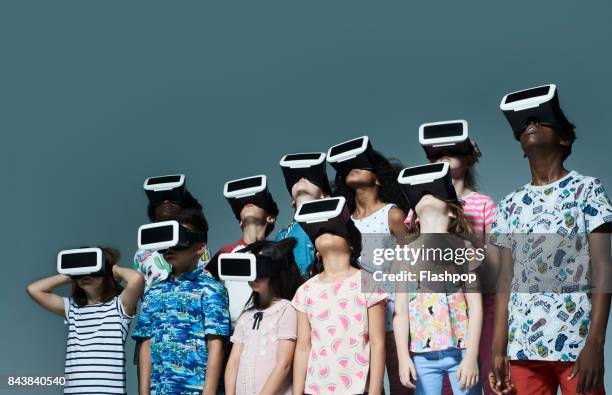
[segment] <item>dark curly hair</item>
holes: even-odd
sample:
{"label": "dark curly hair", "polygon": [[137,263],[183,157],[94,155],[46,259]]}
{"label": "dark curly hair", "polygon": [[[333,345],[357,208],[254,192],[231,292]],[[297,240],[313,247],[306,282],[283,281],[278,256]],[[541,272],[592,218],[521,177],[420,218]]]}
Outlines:
{"label": "dark curly hair", "polygon": [[[181,203],[181,207],[185,209],[194,209],[202,211],[204,209],[200,203],[189,191],[185,190],[185,197],[183,202]],[[158,204],[153,204],[149,201],[147,209],[147,214],[151,222],[155,222],[155,210]]]}
{"label": "dark curly hair", "polygon": [[[347,241],[352,249],[351,252],[350,265],[358,269],[362,269],[359,260],[362,250],[362,234],[350,218],[347,223],[348,237]],[[316,255],[315,256],[308,269],[308,276],[312,277],[322,272],[324,268],[321,258]],[[314,246],[314,239],[313,244]]]}
{"label": "dark curly hair", "polygon": [[[402,163],[396,158],[389,159],[377,151],[373,150],[370,156],[374,166],[373,171],[378,179],[380,186],[378,189],[378,196],[380,200],[386,203],[392,203],[401,208],[404,212],[408,212],[408,207],[400,187],[397,181],[398,176],[403,167]],[[337,172],[335,178],[333,189],[333,195],[337,196],[339,195],[345,198],[350,211],[354,212],[356,208],[355,197],[355,191],[350,188],[346,183],[346,177],[348,174],[344,172]]]}

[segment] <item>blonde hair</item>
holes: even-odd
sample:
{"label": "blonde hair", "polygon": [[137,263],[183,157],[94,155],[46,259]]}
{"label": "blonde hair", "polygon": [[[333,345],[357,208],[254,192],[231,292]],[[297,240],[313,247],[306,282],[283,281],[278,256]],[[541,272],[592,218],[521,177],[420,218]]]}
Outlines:
{"label": "blonde hair", "polygon": [[[468,235],[472,233],[472,227],[463,210],[463,207],[461,203],[457,201],[445,201],[446,204],[452,216],[448,228],[448,233]],[[413,214],[408,229],[408,233],[416,234],[420,234],[420,225],[417,219],[416,211],[413,210]]]}

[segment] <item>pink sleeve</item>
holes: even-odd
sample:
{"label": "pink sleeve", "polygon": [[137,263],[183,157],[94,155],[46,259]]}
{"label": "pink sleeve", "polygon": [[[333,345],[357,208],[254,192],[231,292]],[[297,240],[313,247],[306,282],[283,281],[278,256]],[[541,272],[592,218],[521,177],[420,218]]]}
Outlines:
{"label": "pink sleeve", "polygon": [[230,341],[233,343],[237,343],[239,344],[244,343],[244,332],[243,328],[245,319],[245,315],[243,314],[244,315],[240,316],[237,323],[232,336],[230,337]]}
{"label": "pink sleeve", "polygon": [[303,284],[296,292],[296,293],[291,303],[294,308],[298,311],[308,314],[309,310],[308,306],[305,302],[305,299],[308,297],[306,292],[304,290],[304,286],[307,284]]}
{"label": "pink sleeve", "polygon": [[366,304],[369,309],[371,307],[382,301],[386,300],[388,296],[386,292],[379,288],[378,288],[372,292],[367,294],[366,297]]}
{"label": "pink sleeve", "polygon": [[278,324],[277,335],[278,339],[287,340],[297,339],[297,316],[295,308],[292,305],[288,304],[284,310],[279,320]]}

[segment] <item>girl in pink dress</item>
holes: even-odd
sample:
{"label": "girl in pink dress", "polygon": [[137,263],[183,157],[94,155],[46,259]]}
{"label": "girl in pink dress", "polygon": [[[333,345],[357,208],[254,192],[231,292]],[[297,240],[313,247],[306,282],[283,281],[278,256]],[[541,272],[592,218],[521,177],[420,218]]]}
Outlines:
{"label": "girl in pink dress", "polygon": [[233,334],[230,340],[233,344],[225,372],[225,394],[230,395],[254,395],[258,394],[281,395],[290,395],[292,390],[290,373],[294,355],[296,334],[296,312],[290,301],[303,280],[294,259],[293,250],[296,243],[295,238],[289,238],[279,241],[258,241],[246,247],[244,251],[268,256],[275,260],[286,260],[287,268],[276,273],[271,277],[261,278],[248,282],[253,291],[244,311],[239,317]]}
{"label": "girl in pink dress", "polygon": [[362,273],[365,281],[366,276],[356,263],[361,250],[361,235],[351,220],[347,219],[350,237],[324,232],[313,239],[317,256],[311,270],[313,277],[299,288],[293,300],[293,305],[298,312],[298,334],[293,373],[294,394],[363,394],[378,395],[382,393],[385,364],[385,302],[387,295],[383,292],[363,289]]}

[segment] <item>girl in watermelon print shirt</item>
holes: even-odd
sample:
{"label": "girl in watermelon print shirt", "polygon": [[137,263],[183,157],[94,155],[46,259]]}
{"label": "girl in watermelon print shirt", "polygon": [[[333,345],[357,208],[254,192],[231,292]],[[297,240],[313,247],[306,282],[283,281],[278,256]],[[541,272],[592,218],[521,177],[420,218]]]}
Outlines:
{"label": "girl in watermelon print shirt", "polygon": [[382,393],[385,364],[385,302],[387,295],[382,292],[372,292],[362,293],[362,272],[356,262],[361,250],[361,235],[349,217],[347,224],[349,238],[330,233],[323,233],[312,240],[317,252],[315,260],[311,267],[312,278],[299,288],[293,300],[293,304],[297,311],[297,341],[294,361],[293,394],[364,394],[377,395]]}

